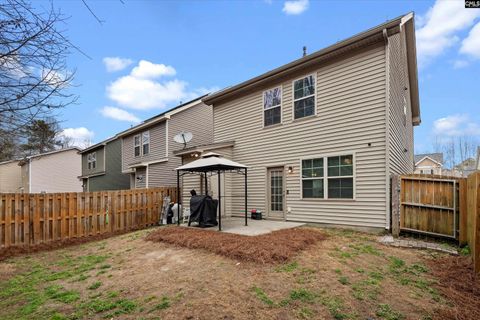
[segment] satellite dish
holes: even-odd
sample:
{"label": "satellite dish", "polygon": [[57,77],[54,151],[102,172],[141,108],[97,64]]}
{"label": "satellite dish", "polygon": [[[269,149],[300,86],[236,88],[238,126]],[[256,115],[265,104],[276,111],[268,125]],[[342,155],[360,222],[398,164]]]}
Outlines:
{"label": "satellite dish", "polygon": [[173,140],[178,143],[183,143],[185,148],[188,142],[192,140],[193,136],[194,135],[190,132],[183,132],[183,131],[178,134],[174,136]]}

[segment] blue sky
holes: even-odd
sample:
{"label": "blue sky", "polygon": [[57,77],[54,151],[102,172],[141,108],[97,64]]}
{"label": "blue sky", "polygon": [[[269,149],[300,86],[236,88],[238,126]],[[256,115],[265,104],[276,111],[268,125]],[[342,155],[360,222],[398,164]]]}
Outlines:
{"label": "blue sky", "polygon": [[[310,53],[410,11],[414,11],[416,15],[422,124],[415,128],[416,151],[430,151],[435,137],[447,138],[461,135],[480,136],[480,104],[478,84],[480,69],[480,9],[464,9],[464,1],[294,1],[134,1],[124,0],[98,1],[86,0],[87,4],[104,23],[99,24],[80,0],[63,1],[55,0],[53,5],[69,17],[66,27],[69,39],[89,55],[91,60],[75,51],[69,58],[69,67],[76,70],[74,93],[79,94],[79,103],[63,110],[60,117],[67,134],[91,138],[92,142],[98,142],[134,124],[203,93],[235,84],[301,57],[302,46],[306,45]],[[37,1],[36,6],[49,5]]]}

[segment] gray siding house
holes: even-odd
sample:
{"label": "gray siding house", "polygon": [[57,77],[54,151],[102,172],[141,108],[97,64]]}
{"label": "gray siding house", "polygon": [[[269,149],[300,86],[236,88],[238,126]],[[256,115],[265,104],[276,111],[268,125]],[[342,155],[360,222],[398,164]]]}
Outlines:
{"label": "gray siding house", "polygon": [[[188,147],[199,145],[213,143],[213,118],[212,107],[205,104],[201,101],[201,97],[178,106],[154,117],[117,135],[122,140],[122,173],[130,175],[130,188],[145,188],[157,186],[176,186],[176,176],[174,169],[181,165],[181,159],[175,156],[172,152]],[[185,145],[174,142],[173,137],[182,132],[189,132],[193,133],[193,139]]]}
{"label": "gray siding house", "polygon": [[82,159],[82,175],[78,178],[82,181],[83,191],[88,192],[107,190],[116,190],[129,189],[130,185],[130,181],[129,177],[122,173],[121,161],[122,153],[122,140],[115,137],[113,137],[92,146],[81,151]]}
{"label": "gray siding house", "polygon": [[[267,218],[383,229],[390,227],[390,178],[391,174],[412,173],[414,169],[413,126],[420,124],[420,114],[417,73],[414,18],[412,13],[392,20],[254,78],[203,98],[204,103],[213,106],[214,124],[214,143],[212,147],[194,148],[176,153],[187,161],[191,153],[211,149],[249,167],[249,210],[254,208],[262,210]],[[239,175],[224,177],[225,197],[222,201],[231,215],[243,215],[243,177]]]}

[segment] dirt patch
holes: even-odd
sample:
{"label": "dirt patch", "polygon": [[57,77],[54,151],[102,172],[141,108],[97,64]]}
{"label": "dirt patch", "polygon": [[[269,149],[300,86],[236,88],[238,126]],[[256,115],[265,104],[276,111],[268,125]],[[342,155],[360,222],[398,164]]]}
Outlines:
{"label": "dirt patch", "polygon": [[4,248],[0,249],[0,261],[2,261],[15,256],[34,253],[37,252],[54,250],[76,245],[97,241],[124,234],[132,232],[139,229],[131,229],[129,230],[125,230],[81,237],[67,239],[32,245],[10,246],[12,247]]}
{"label": "dirt patch", "polygon": [[480,277],[476,277],[473,270],[473,266],[470,257],[444,257],[440,259],[433,260],[429,263],[433,275],[439,279],[437,286],[443,295],[449,300],[451,307],[445,307],[437,310],[434,319],[440,319],[475,320],[480,319]]}
{"label": "dirt patch", "polygon": [[302,250],[313,244],[326,238],[324,234],[314,229],[302,228],[297,228],[275,231],[268,234],[256,236],[248,236],[197,229],[180,227],[169,227],[167,228],[162,228],[150,234],[145,240],[156,242],[163,242],[193,249],[203,249],[223,256],[242,261],[248,261],[260,263],[280,263],[288,261]]}

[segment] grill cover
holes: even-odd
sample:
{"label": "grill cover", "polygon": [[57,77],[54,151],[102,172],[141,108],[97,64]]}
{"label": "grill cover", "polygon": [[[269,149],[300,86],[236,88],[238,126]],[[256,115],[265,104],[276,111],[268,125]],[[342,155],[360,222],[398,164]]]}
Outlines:
{"label": "grill cover", "polygon": [[191,197],[190,202],[190,215],[189,226],[191,222],[198,222],[200,227],[208,227],[217,226],[218,224],[216,217],[217,215],[218,200],[212,198],[212,197],[204,195],[197,195]]}

